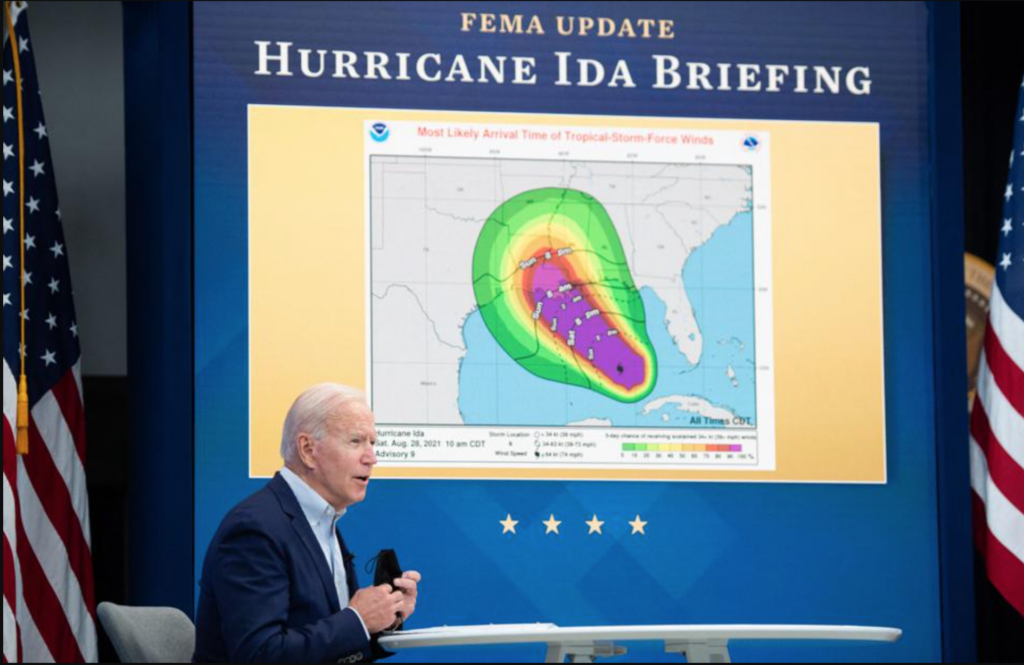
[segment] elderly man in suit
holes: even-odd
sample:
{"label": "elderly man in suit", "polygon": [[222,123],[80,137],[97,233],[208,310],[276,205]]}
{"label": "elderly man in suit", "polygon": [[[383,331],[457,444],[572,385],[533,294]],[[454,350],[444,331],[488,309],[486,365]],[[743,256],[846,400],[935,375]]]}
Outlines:
{"label": "elderly man in suit", "polygon": [[267,486],[230,512],[212,541],[204,563],[197,620],[196,662],[366,662],[389,655],[378,646],[375,638],[414,614],[421,575],[412,571],[388,585],[359,590],[353,560],[336,525],[349,507],[364,500],[377,458],[374,451],[376,436],[374,417],[361,392],[336,384],[321,384],[306,391],[294,402],[285,422],[282,440],[284,467]]}

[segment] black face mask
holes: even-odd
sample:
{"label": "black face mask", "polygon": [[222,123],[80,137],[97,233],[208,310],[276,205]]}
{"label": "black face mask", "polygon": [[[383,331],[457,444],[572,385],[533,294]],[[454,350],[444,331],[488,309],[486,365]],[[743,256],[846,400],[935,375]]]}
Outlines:
{"label": "black face mask", "polygon": [[[402,578],[403,573],[396,554],[394,550],[381,550],[378,555],[370,560],[367,565],[367,573],[371,567],[375,567],[374,574],[374,587],[386,584],[395,587],[395,580]],[[387,632],[401,630],[402,626],[403,618],[400,614],[396,616],[397,620],[395,626]]]}

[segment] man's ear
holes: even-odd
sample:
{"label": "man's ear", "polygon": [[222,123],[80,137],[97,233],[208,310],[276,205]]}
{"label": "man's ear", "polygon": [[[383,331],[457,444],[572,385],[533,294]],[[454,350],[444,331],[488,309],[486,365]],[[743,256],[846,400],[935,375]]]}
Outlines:
{"label": "man's ear", "polygon": [[297,442],[297,450],[299,458],[304,467],[310,469],[314,469],[316,465],[314,456],[314,452],[316,444],[315,440],[309,435],[304,433],[299,435]]}

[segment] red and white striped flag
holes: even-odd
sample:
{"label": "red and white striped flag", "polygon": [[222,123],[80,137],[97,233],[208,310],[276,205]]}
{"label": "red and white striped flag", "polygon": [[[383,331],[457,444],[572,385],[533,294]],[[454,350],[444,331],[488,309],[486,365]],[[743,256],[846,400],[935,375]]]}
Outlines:
{"label": "red and white striped flag", "polygon": [[1015,133],[1010,159],[1010,172],[1004,195],[1005,201],[996,279],[991,300],[991,311],[978,380],[978,393],[971,422],[971,474],[973,493],[975,542],[984,559],[988,575],[993,585],[1020,614],[1024,617],[1024,84],[1023,80]]}
{"label": "red and white striped flag", "polygon": [[[53,170],[25,12],[26,2],[4,2],[5,35],[3,69],[3,662],[96,662],[97,648],[88,502],[85,479],[85,439],[78,334]],[[22,366],[27,380],[28,418],[18,419],[18,389]],[[19,427],[23,427],[28,454],[16,454]]]}

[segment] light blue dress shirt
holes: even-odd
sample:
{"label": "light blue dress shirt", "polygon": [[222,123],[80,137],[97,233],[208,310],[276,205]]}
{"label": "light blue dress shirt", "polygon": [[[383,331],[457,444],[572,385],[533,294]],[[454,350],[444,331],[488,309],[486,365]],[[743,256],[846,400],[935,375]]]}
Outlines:
{"label": "light blue dress shirt", "polygon": [[307,520],[324,555],[333,578],[342,611],[349,608],[358,616],[369,640],[370,636],[362,618],[356,610],[348,607],[350,601],[345,566],[337,534],[337,522],[347,511],[336,512],[332,506],[298,476],[288,468],[283,468],[280,473],[294,494]]}

